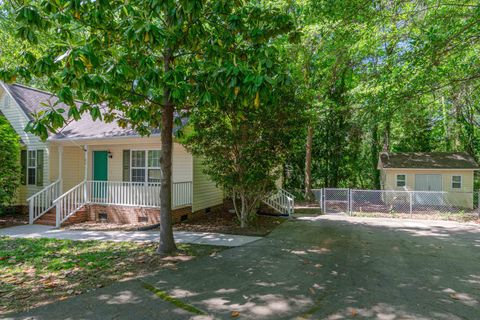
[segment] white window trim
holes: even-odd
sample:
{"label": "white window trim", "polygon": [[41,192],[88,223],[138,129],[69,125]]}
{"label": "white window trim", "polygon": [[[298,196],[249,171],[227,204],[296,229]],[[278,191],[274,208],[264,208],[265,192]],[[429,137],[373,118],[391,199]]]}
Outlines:
{"label": "white window trim", "polygon": [[[395,187],[398,188],[406,188],[407,186],[407,175],[405,174],[400,173],[395,175],[396,179],[395,180]],[[404,181],[405,185],[403,186],[398,186],[398,176],[404,176]]]}
{"label": "white window trim", "polygon": [[[149,182],[148,171],[150,169],[156,169],[161,170],[161,167],[149,167],[148,164],[148,155],[149,151],[161,151],[161,149],[158,149],[151,148],[147,149],[131,149],[130,152],[130,182],[134,182],[133,179],[133,170],[136,169],[143,169],[145,173],[145,181],[141,182],[135,181],[135,183],[146,183],[144,184],[153,183],[158,183],[156,182]],[[145,157],[145,166],[141,167],[134,167],[133,164],[133,152],[137,152],[140,151],[144,153]]]}
{"label": "white window trim", "polygon": [[[26,185],[36,185],[37,181],[37,150],[28,150],[27,148],[27,170]],[[34,177],[34,182],[32,183],[30,183],[29,175],[30,169],[34,169],[35,172]],[[31,152],[35,155],[33,156],[35,165],[33,166],[30,165],[30,154]]]}
{"label": "white window trim", "polygon": [[[461,189],[462,189],[463,185],[463,177],[460,175],[452,175],[451,178],[451,188],[456,190]],[[460,181],[459,182],[455,182],[456,183],[460,183],[460,186],[458,187],[454,187],[454,183],[453,179],[455,178],[453,177],[459,177],[460,179]]]}

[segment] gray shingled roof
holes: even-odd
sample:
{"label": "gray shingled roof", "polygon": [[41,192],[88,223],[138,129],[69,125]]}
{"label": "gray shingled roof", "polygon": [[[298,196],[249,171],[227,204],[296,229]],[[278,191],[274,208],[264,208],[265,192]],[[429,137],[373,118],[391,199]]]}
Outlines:
{"label": "gray shingled roof", "polygon": [[[128,127],[124,129],[119,126],[116,122],[106,123],[99,120],[94,121],[89,114],[83,114],[81,119],[78,121],[72,121],[58,133],[48,138],[51,140],[59,140],[68,139],[72,140],[91,139],[96,139],[120,137],[127,137],[138,136],[138,134],[132,129]],[[152,133],[155,134],[159,134],[158,130]]]}
{"label": "gray shingled roof", "polygon": [[[68,124],[58,133],[50,136],[48,140],[60,140],[67,139],[71,140],[82,139],[94,139],[105,138],[124,137],[139,136],[132,128],[121,128],[115,121],[111,123],[106,123],[98,120],[94,121],[89,114],[84,114],[79,121],[73,121]],[[58,97],[50,93],[18,84],[3,84],[17,103],[28,116],[32,119],[31,114],[40,111],[46,107],[41,104],[53,105],[57,108],[63,108],[68,111],[68,106],[62,103],[54,104],[58,102]],[[182,127],[186,124],[186,120],[182,118]],[[152,134],[159,134],[160,130],[156,130]],[[181,127],[174,127],[175,132]]]}
{"label": "gray shingled roof", "polygon": [[24,86],[19,84],[8,84],[4,83],[4,85],[14,99],[17,103],[27,115],[31,118],[31,114],[39,111],[46,108],[43,104],[50,105],[68,110],[68,106],[62,103],[58,103],[58,98],[54,95],[50,93],[33,88]]}
{"label": "gray shingled roof", "polygon": [[378,168],[401,168],[424,169],[480,169],[474,158],[465,152],[416,152],[390,153],[384,152],[380,154]]}

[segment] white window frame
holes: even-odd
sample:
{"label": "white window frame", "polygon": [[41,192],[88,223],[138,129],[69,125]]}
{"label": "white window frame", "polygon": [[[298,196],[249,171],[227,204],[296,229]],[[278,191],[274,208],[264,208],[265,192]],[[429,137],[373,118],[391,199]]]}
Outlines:
{"label": "white window frame", "polygon": [[[457,189],[462,189],[463,185],[463,180],[462,175],[452,175],[451,178],[451,188],[454,189],[459,190]],[[459,177],[460,179],[460,181],[454,182],[454,177]],[[458,183],[460,184],[459,187],[454,187],[454,183]]]}
{"label": "white window frame", "polygon": [[[407,176],[408,175],[404,174],[399,173],[401,174],[396,174],[395,177],[396,177],[395,184],[396,188],[406,188],[407,184]],[[398,184],[399,180],[398,177],[400,176],[404,176],[404,184],[403,186],[399,186]]]}
{"label": "white window frame", "polygon": [[[37,179],[37,150],[28,150],[27,148],[27,168],[26,185],[36,185]],[[29,180],[30,174],[30,169],[34,169],[34,179],[33,183],[30,183],[30,178]],[[34,165],[32,166],[31,167],[30,162],[31,158],[30,155],[32,152],[33,154]]]}
{"label": "white window frame", "polygon": [[[161,171],[161,167],[160,166],[156,167],[149,167],[148,160],[148,153],[151,151],[161,151],[161,149],[131,149],[130,152],[130,182],[141,183],[149,184],[150,183],[159,183],[157,182],[149,182],[149,178],[148,171],[150,169],[157,169]],[[134,167],[133,164],[133,152],[143,152],[145,157],[145,165],[142,167]],[[145,174],[145,181],[133,181],[133,170],[135,169],[143,169]]]}

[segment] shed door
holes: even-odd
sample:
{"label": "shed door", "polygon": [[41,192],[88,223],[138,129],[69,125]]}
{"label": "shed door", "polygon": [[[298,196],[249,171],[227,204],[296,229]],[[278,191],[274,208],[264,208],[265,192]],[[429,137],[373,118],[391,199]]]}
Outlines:
{"label": "shed door", "polygon": [[415,192],[415,204],[422,205],[432,205],[436,206],[444,204],[443,197],[445,196],[441,193],[442,189],[442,176],[438,174],[415,174],[415,191],[439,191],[438,193],[434,192]]}
{"label": "shed door", "polygon": [[442,176],[439,174],[416,174],[415,177],[415,190],[422,191],[442,191]]}

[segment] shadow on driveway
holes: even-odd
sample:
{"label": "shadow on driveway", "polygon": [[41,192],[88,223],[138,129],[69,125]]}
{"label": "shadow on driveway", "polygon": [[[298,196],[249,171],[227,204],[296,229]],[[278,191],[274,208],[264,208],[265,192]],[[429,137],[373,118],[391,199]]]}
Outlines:
{"label": "shadow on driveway", "polygon": [[[239,247],[223,251],[215,256],[201,258],[181,264],[177,270],[164,270],[143,279],[121,282],[94,292],[35,309],[12,319],[113,319],[232,319],[232,313],[242,319],[352,319],[356,318],[391,319],[478,319],[480,314],[480,230],[476,227],[457,224],[441,224],[377,221],[347,218],[336,220],[322,218],[309,220],[295,220],[284,223],[264,239]],[[145,283],[164,293],[162,298],[145,289]],[[207,315],[196,315],[186,311],[185,305],[202,311]]]}

